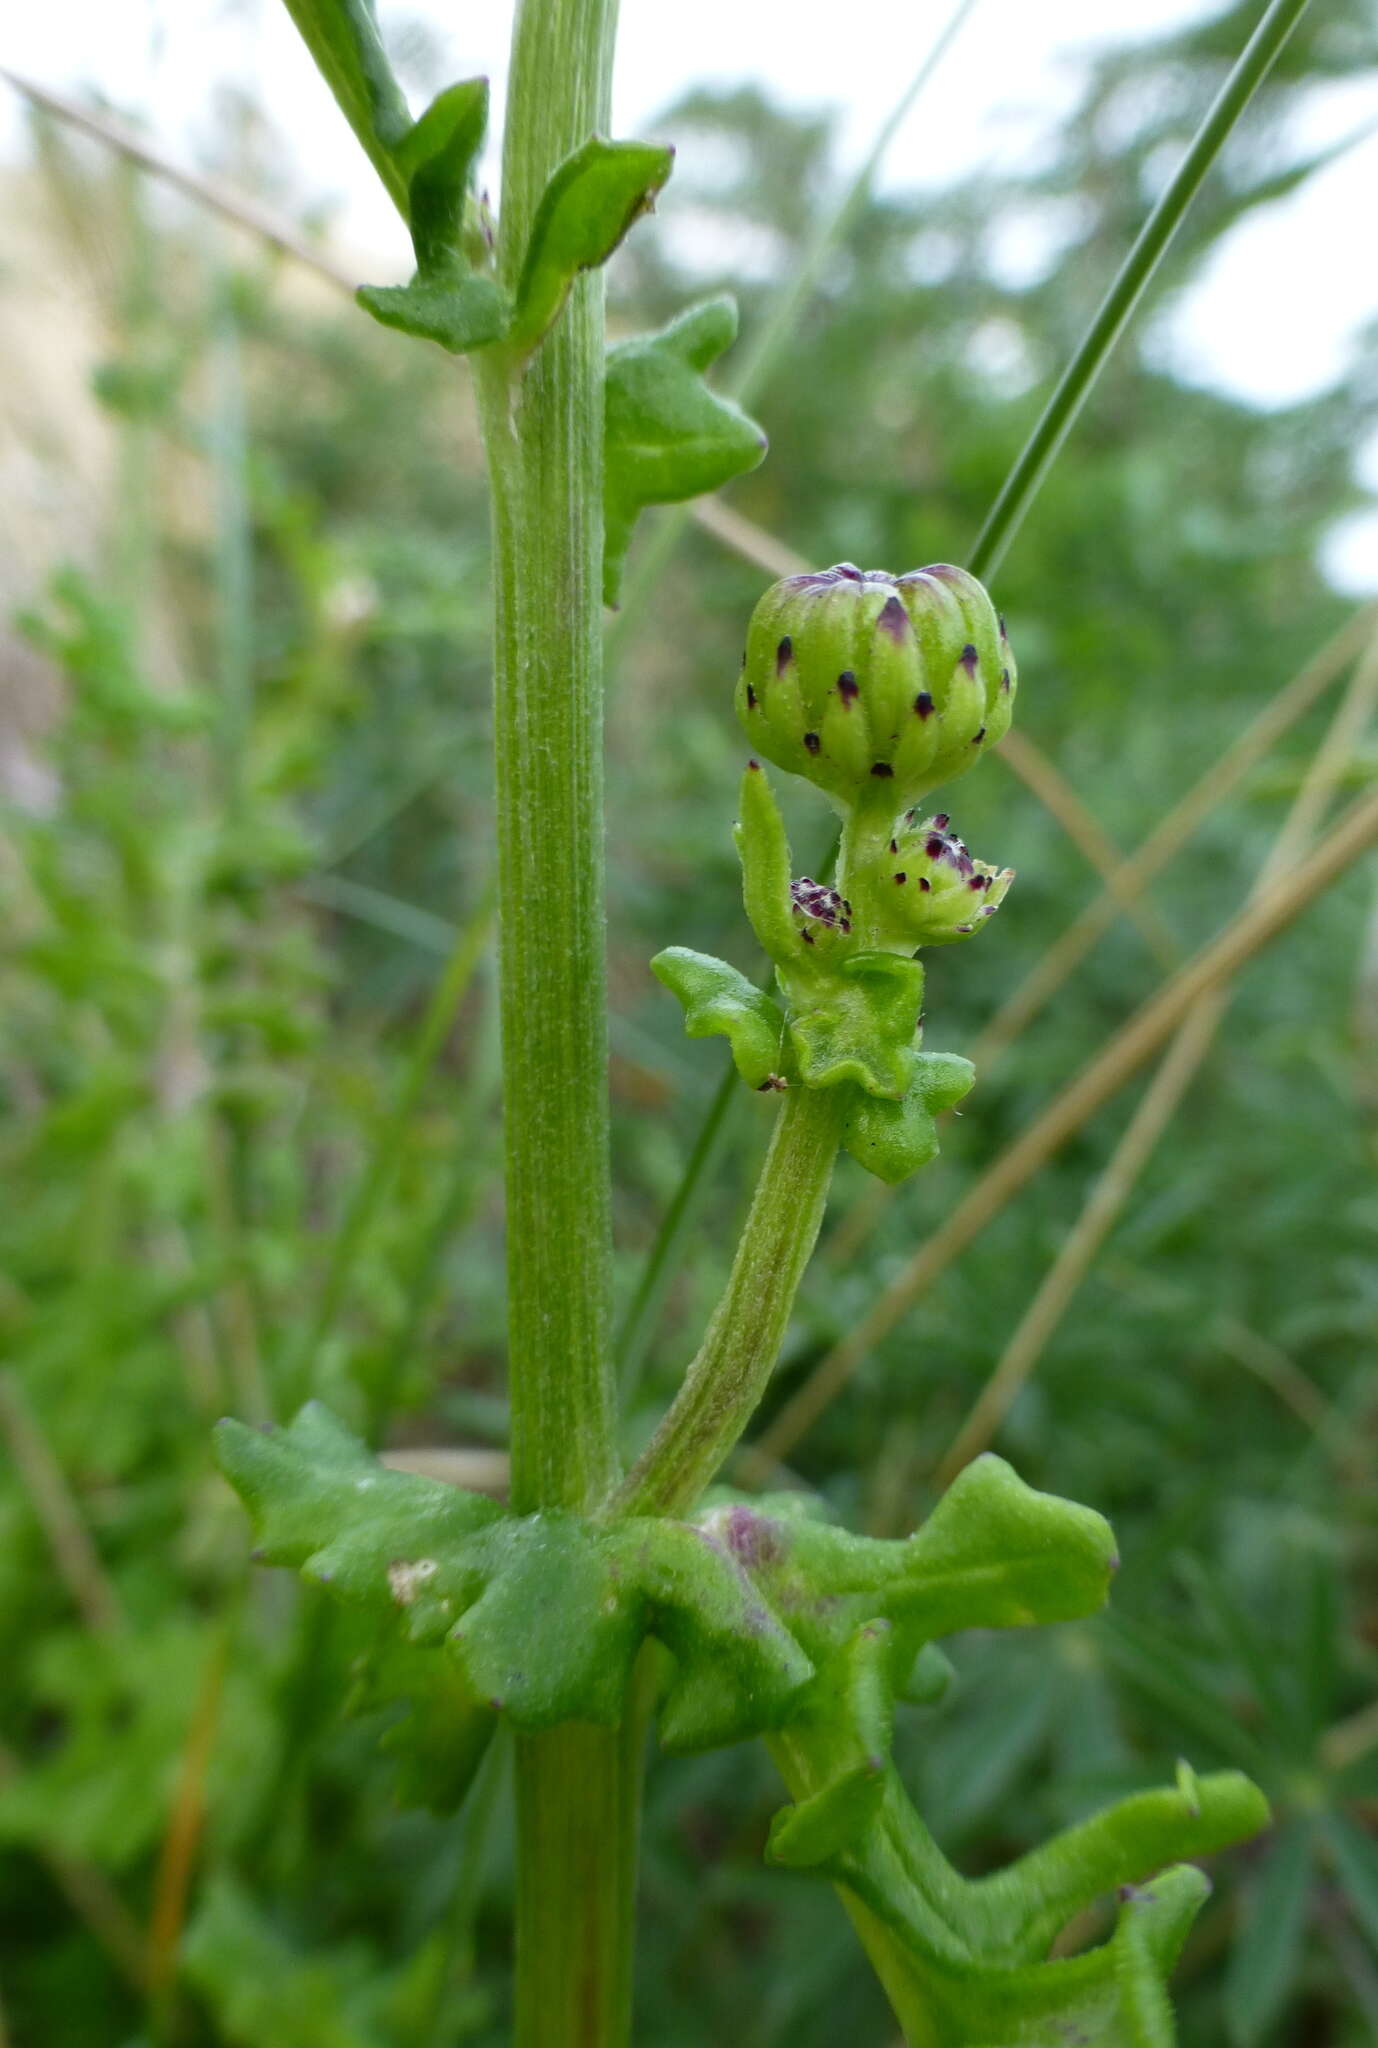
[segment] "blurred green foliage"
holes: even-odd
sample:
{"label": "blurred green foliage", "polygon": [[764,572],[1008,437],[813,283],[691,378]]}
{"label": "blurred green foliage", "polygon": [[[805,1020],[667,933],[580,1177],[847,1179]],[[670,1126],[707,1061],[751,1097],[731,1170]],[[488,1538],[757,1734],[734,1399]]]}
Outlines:
{"label": "blurred green foliage", "polygon": [[[279,1417],[306,1387],[395,1447],[503,1444],[500,1132],[490,972],[450,975],[451,1015],[427,1009],[444,961],[480,931],[490,862],[484,497],[463,372],[306,293],[266,256],[189,264],[201,224],[99,189],[106,165],[46,134],[39,161],[76,227],[59,260],[81,273],[100,206],[111,343],[95,387],[116,434],[121,490],[100,561],[62,567],[21,623],[50,679],[49,728],[0,841],[0,1342],[0,2011],[15,2048],[147,2043],[416,2048],[505,2039],[512,1861],[501,1755],[458,1823],[394,1807],[376,1712],[343,1713],[357,1648],[342,1617],[247,1565],[247,1536],[208,1456],[214,1416]],[[905,1712],[897,1747],[947,1850],[978,1872],[1114,1795],[1170,1777],[1174,1758],[1254,1772],[1280,1814],[1274,1835],[1227,1860],[1179,1974],[1183,2042],[1360,2047],[1378,2032],[1378,1580],[1373,1503],[1378,1449],[1378,1047],[1373,872],[1349,874],[1242,977],[1224,1032],[998,1441],[1026,1479],[1110,1514],[1125,1562],[1110,1617],[1029,1639],[964,1639],[950,1701]],[[1053,377],[1253,19],[1240,5],[1180,35],[1098,57],[1054,153],[1032,174],[868,201],[757,410],[773,445],[732,502],[815,562],[960,560]],[[1175,375],[1154,329],[1163,291],[1112,365],[997,583],[1024,676],[1020,720],[1127,851],[1346,615],[1314,564],[1324,528],[1360,501],[1351,452],[1372,419],[1374,352],[1307,404],[1261,413]],[[730,834],[740,753],[729,694],[760,573],[693,528],[647,598],[634,544],[610,697],[610,924],[619,1281],[626,1302],[727,1054],[690,1043],[645,963],[667,942],[750,960]],[[637,2032],[660,2048],[888,2041],[886,2010],[834,1901],[761,1865],[777,1791],[759,1752],[657,1763],[648,1792]],[[794,1458],[851,1526],[893,1534],[931,1503],[933,1472],[1124,1126],[1122,1103],[1084,1129],[885,1341]],[[666,116],[677,178],[613,270],[617,332],[662,322],[695,294],[733,289],[748,343],[840,179],[828,127],[745,92],[694,96]],[[934,1167],[845,1259],[819,1255],[771,1399],[784,1399],[1008,1139],[1093,1052],[1164,971],[1124,920],[973,1095]],[[960,1051],[1097,886],[1062,827],[998,766],[960,791],[961,832],[1020,876],[995,938],[928,967],[934,1041]],[[1311,12],[1188,223],[1169,286],[1185,283],[1228,229],[1306,175],[1295,119],[1318,81],[1375,74],[1378,35],[1359,0]],[[1153,907],[1185,955],[1242,902],[1324,728],[1329,705],[1310,714],[1152,889]],[[722,1283],[769,1108],[735,1109],[634,1398],[631,1438],[649,1433]],[[365,1219],[339,1272],[329,1247],[366,1185]],[[835,1214],[864,1195],[861,1169],[842,1165]],[[1351,790],[1378,770],[1372,732],[1349,768]]]}

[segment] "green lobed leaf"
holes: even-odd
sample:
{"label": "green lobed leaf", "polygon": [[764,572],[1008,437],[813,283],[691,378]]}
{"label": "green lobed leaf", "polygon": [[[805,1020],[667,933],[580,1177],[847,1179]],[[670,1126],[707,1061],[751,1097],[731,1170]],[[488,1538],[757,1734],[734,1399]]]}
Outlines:
{"label": "green lobed leaf", "polygon": [[898,1103],[855,1089],[843,1123],[842,1146],[863,1166],[889,1185],[896,1185],[936,1157],[940,1149],[935,1118],[962,1098],[974,1083],[975,1071],[970,1062],[956,1055],[917,1053],[912,1076],[904,1096]]}
{"label": "green lobed leaf", "polygon": [[405,189],[404,213],[409,223],[418,267],[406,286],[361,286],[356,293],[357,303],[382,325],[437,343],[456,355],[492,344],[507,331],[509,308],[497,282],[473,267],[472,254],[485,255],[481,240],[466,233],[470,177],[486,131],[489,97],[488,80],[479,77],[447,87],[396,143],[392,160]]}
{"label": "green lobed leaf", "polygon": [[594,136],[578,148],[555,169],[538,203],[516,293],[512,330],[513,345],[524,354],[534,348],[557,319],[577,274],[605,263],[639,217],[651,208],[672,171],[674,152],[668,147],[632,142],[613,142]]}
{"label": "green lobed leaf", "polygon": [[606,369],[604,602],[615,606],[635,518],[649,504],[683,501],[717,488],[760,463],[767,445],[763,432],[736,405],[709,390],[702,375],[736,338],[737,314],[732,299],[720,296],[689,309],[656,333],[632,339],[609,351]]}
{"label": "green lobed leaf", "polygon": [[723,1502],[693,1522],[634,1517],[604,1524],[561,1513],[521,1516],[437,1482],[385,1469],[325,1411],[312,1405],[287,1429],[261,1433],[227,1422],[219,1431],[221,1465],[246,1498],[267,1557],[296,1566],[376,1624],[380,1653],[366,1681],[370,1702],[405,1696],[413,1711],[388,1737],[407,1765],[406,1791],[440,1806],[462,1794],[499,1709],[521,1729],[621,1718],[634,1659],[648,1634],[668,1649],[672,1667],[661,1705],[662,1741],[689,1751],[766,1733],[794,1798],[771,1832],[773,1859],[830,1875],[861,1902],[886,1941],[887,1983],[935,2019],[939,2043],[1042,2047],[1075,2038],[1155,2048],[1172,2041],[1164,1978],[1205,1884],[1195,1872],[1172,1872],[1127,1899],[1111,1942],[1075,1960],[1041,1961],[1056,1930],[1109,1887],[1136,1883],[1171,1857],[1208,1852],[1260,1826],[1267,1808],[1248,1782],[1229,1773],[1134,1796],[1060,1836],[1007,1870],[970,1882],[950,1866],[908,1802],[890,1756],[895,1698],[933,1638],[967,1627],[1016,1627],[1080,1616],[1101,1603],[1115,1562],[1111,1531],[1096,1513],[1030,1490],[996,1457],[970,1465],[913,1537],[898,1543],[856,1536],[812,1518],[796,1501]]}
{"label": "green lobed leaf", "polygon": [[491,344],[502,336],[506,325],[506,308],[498,285],[487,277],[455,273],[426,279],[418,275],[407,286],[360,286],[355,295],[360,306],[383,325],[419,338],[436,342],[451,353],[459,354]]}
{"label": "green lobed leaf", "polygon": [[652,972],[680,1001],[685,1011],[685,1031],[691,1038],[719,1034],[728,1037],[736,1069],[749,1086],[759,1090],[769,1086],[773,1076],[781,1075],[787,1063],[784,1016],[772,998],[728,963],[681,946],[664,950],[651,961]]}
{"label": "green lobed leaf", "polygon": [[862,952],[839,961],[835,974],[802,982],[791,976],[781,977],[791,999],[789,1036],[805,1086],[829,1087],[852,1081],[865,1093],[901,1103],[916,1072],[915,1034],[923,1000],[924,970],[920,962],[885,952]]}
{"label": "green lobed leaf", "polygon": [[425,278],[463,257],[464,214],[471,174],[486,133],[489,105],[489,86],[486,77],[457,83],[441,92],[402,139],[394,154],[407,183],[409,220],[419,273]]}

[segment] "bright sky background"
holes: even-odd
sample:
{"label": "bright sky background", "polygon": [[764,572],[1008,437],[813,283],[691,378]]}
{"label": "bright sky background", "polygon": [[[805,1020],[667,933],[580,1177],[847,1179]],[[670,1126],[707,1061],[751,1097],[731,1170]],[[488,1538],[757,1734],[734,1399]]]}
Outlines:
{"label": "bright sky background", "polygon": [[[293,137],[302,188],[340,205],[339,234],[353,248],[404,269],[401,230],[276,0],[50,0],[12,6],[0,35],[0,64],[70,93],[99,90],[113,106],[143,119],[164,148],[193,164],[218,84],[246,85],[278,130]],[[1361,256],[1373,247],[1378,131],[1291,198],[1256,214],[1221,245],[1206,271],[1154,335],[1182,375],[1231,390],[1264,407],[1300,398],[1324,386],[1350,356],[1361,324],[1378,316],[1378,261]],[[858,161],[952,10],[948,0],[623,0],[613,130],[626,136],[653,132],[656,114],[694,82],[762,82],[787,104],[837,109],[845,159]],[[981,167],[1013,168],[1035,161],[1075,96],[1078,52],[1103,42],[1168,31],[1202,12],[1200,0],[981,0],[888,154],[879,183],[914,189]],[[382,22],[423,18],[442,40],[447,78],[487,73],[493,81],[497,132],[512,12],[510,0],[381,0]],[[1378,120],[1378,75],[1317,91],[1296,136],[1298,150],[1323,148]],[[1356,594],[1378,590],[1378,510],[1337,527],[1325,560],[1333,579]],[[15,155],[23,137],[16,98],[0,86],[0,155]],[[1358,460],[1366,483],[1378,493],[1378,421]]]}

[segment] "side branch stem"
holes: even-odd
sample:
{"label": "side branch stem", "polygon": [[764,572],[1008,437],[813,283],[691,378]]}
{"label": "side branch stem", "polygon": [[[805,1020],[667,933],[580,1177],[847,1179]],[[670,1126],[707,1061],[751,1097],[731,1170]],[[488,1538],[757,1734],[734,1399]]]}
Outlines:
{"label": "side branch stem", "polygon": [[613,1504],[618,1512],[637,1515],[682,1513],[698,1499],[744,1431],[767,1386],[823,1216],[842,1124],[840,1090],[790,1089],[782,1106],[727,1285],[679,1393],[654,1438]]}

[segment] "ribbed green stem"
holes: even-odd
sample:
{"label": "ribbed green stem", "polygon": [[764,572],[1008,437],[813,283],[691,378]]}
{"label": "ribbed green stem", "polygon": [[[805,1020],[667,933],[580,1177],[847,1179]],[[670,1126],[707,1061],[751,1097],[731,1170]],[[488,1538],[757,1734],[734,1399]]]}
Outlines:
{"label": "ribbed green stem", "polygon": [[671,1409],[617,1498],[617,1511],[629,1514],[679,1513],[693,1505],[741,1436],[765,1391],[787,1328],[793,1302],[820,1228],[841,1130],[840,1090],[790,1089],[783,1102],[727,1286]]}
{"label": "ribbed green stem", "polygon": [[[516,1510],[592,1506],[613,1479],[614,1401],[609,1363],[610,1237],[604,936],[601,620],[603,307],[597,273],[578,281],[563,316],[523,374],[497,350],[476,358],[492,489],[496,619],[494,656],[513,1499]],[[551,172],[571,150],[607,124],[614,0],[521,0],[515,28],[503,171],[500,268],[509,285],[517,275],[537,201]]]}
{"label": "ribbed green stem", "polygon": [[[615,1398],[610,1363],[610,1219],[604,935],[601,609],[603,429],[603,289],[598,273],[580,279],[561,318],[524,370],[497,348],[474,359],[492,488],[496,612],[494,667],[513,1508],[590,1510],[615,1484]],[[640,1743],[630,1710],[625,1731],[568,1726],[517,1742],[518,1845],[515,2048],[620,2048],[628,2040]],[[607,132],[616,0],[521,0],[515,23],[504,151],[499,268],[508,288],[515,284],[540,194],[557,163],[596,132]]]}

